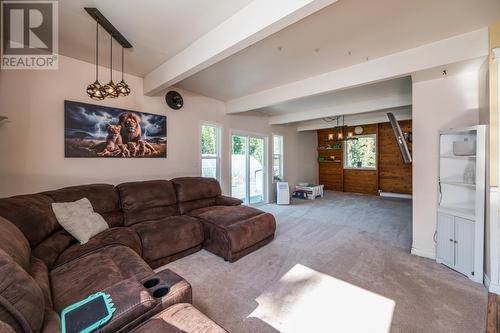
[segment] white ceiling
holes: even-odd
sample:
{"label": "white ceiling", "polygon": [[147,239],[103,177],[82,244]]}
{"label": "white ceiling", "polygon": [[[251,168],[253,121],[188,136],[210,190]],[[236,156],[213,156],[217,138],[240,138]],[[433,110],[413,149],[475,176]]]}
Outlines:
{"label": "white ceiling", "polygon": [[375,1],[359,0],[341,0],[334,4],[302,20],[177,84],[181,88],[225,101],[276,86],[352,65],[383,56],[481,28],[489,25],[500,18],[500,0],[379,0]]}
{"label": "white ceiling", "polygon": [[[59,0],[59,15],[60,53],[67,56],[93,63],[95,58],[95,21],[84,11],[84,7],[97,7],[115,27],[130,41],[134,48],[126,51],[126,72],[142,77],[167,60],[247,5],[252,0],[102,0]],[[100,63],[109,67],[109,36],[103,30],[100,35]],[[118,44],[114,44],[115,49],[114,69],[120,69],[120,52]]]}
{"label": "white ceiling", "polygon": [[[412,82],[411,77],[405,77],[403,78],[395,79],[345,90],[338,91],[324,95],[310,96],[273,105],[269,107],[263,108],[256,110],[271,115],[279,115],[285,113],[298,113],[306,111],[330,108],[334,109],[339,107],[346,106],[355,102],[375,100],[382,97],[394,95],[403,95],[407,94],[411,95],[412,89]],[[338,115],[332,113],[330,116]]]}
{"label": "white ceiling", "polygon": [[327,118],[304,121],[297,124],[297,131],[314,131],[320,129],[331,128],[336,125],[338,120],[340,125],[344,124],[350,126],[354,126],[388,122],[387,112],[392,112],[398,121],[413,119],[412,118],[412,107],[401,107],[399,108],[395,108],[372,112],[347,115],[343,118]]}

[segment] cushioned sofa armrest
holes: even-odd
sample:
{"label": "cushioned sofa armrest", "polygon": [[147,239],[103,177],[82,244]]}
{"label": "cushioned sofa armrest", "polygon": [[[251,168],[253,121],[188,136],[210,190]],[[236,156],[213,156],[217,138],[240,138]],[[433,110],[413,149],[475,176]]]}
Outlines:
{"label": "cushioned sofa armrest", "polygon": [[112,300],[115,305],[116,310],[112,317],[112,319],[101,328],[100,332],[106,333],[120,331],[127,331],[145,321],[152,316],[162,310],[159,301],[153,297],[145,287],[138,281],[133,278],[130,278],[103,290],[106,293],[110,295]]}
{"label": "cushioned sofa armrest", "polygon": [[148,290],[152,293],[166,285],[169,289],[167,294],[156,299],[161,303],[162,308],[165,309],[169,307],[174,304],[181,303],[192,303],[192,288],[190,284],[183,278],[174,272],[168,269],[163,270],[158,272],[153,276],[149,277],[141,282],[147,285],[147,281],[151,281],[155,279],[160,280],[153,287]]}
{"label": "cushioned sofa armrest", "polygon": [[221,195],[216,197],[216,203],[214,204],[221,206],[235,206],[240,205],[242,204],[242,200],[227,196]]}

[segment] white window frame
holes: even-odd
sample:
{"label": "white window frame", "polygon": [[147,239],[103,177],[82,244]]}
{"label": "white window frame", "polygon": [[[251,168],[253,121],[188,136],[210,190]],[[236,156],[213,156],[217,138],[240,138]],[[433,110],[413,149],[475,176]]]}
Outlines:
{"label": "white window frame", "polygon": [[378,139],[377,134],[373,133],[374,134],[367,134],[357,135],[353,138],[372,137],[375,139],[375,166],[373,167],[348,167],[348,162],[347,164],[348,158],[348,153],[347,145],[348,141],[344,142],[344,149],[343,168],[346,170],[366,170],[373,171],[377,170],[378,166]]}
{"label": "white window frame", "polygon": [[[199,130],[198,132],[199,136],[198,140],[199,146],[199,162],[200,160],[199,169],[199,173],[202,177],[203,159],[216,159],[216,179],[221,183],[221,174],[222,174],[221,170],[222,148],[222,132],[223,128],[221,124],[215,122],[201,121],[199,126]],[[212,127],[216,129],[216,155],[213,157],[204,157],[202,153],[202,141],[201,143],[202,135],[202,130],[203,126]]]}
{"label": "white window frame", "polygon": [[[272,176],[274,181],[274,163],[275,155],[280,155],[279,156],[279,177],[282,181],[284,178],[284,136],[279,134],[273,134],[273,140],[272,165]],[[281,152],[280,154],[276,154],[275,151],[275,147],[274,145],[275,141],[275,137],[280,137],[281,139]]]}

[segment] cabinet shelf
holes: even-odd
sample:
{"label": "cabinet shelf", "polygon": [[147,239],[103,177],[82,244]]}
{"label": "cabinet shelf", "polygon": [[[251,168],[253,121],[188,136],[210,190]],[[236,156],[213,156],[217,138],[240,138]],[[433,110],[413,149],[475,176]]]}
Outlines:
{"label": "cabinet shelf", "polygon": [[476,158],[476,155],[461,156],[451,155],[442,155],[439,157],[449,159],[467,160],[472,160]]}
{"label": "cabinet shelf", "polygon": [[441,205],[439,206],[438,207],[438,212],[446,214],[448,214],[460,217],[466,219],[475,221],[475,213],[474,209],[470,208],[457,207],[451,206]]}
{"label": "cabinet shelf", "polygon": [[464,182],[447,179],[443,179],[445,180],[440,180],[440,183],[446,185],[458,186],[468,188],[473,189],[477,188],[475,184],[464,183]]}

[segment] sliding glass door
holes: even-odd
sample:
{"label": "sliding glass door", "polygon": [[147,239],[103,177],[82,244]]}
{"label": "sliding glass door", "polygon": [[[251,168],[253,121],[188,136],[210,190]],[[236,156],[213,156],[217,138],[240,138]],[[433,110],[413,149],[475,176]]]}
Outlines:
{"label": "sliding glass door", "polygon": [[232,150],[231,169],[232,175],[231,182],[232,188],[231,193],[232,197],[235,197],[244,201],[246,201],[248,184],[247,183],[247,137],[238,135],[232,135]]}
{"label": "sliding glass door", "polygon": [[232,157],[231,161],[232,183],[232,196],[240,199],[249,204],[256,204],[264,202],[265,198],[265,182],[266,176],[265,161],[266,151],[265,138],[257,136],[250,135],[232,134]]}

